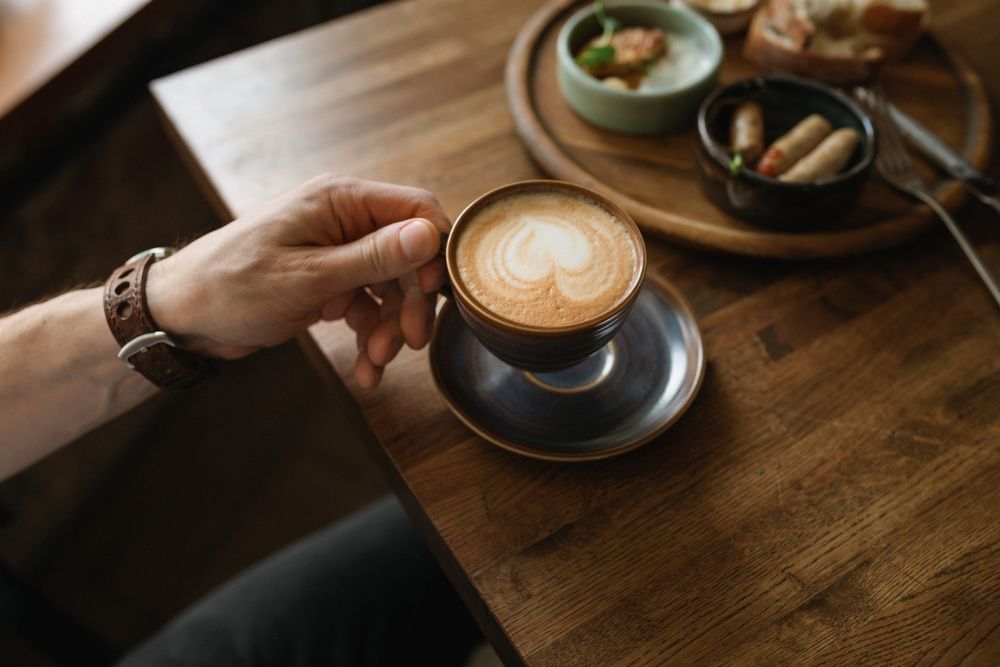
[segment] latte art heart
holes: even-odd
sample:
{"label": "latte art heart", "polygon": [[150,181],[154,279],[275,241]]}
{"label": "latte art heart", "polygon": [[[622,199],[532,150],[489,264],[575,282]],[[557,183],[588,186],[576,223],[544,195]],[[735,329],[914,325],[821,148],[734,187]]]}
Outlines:
{"label": "latte art heart", "polygon": [[629,291],[634,277],[637,255],[631,235],[620,221],[603,208],[582,198],[563,193],[542,191],[505,197],[489,204],[463,226],[457,249],[458,271],[464,284],[475,299],[497,315],[529,326],[556,327],[584,321],[598,316],[620,302]]}
{"label": "latte art heart", "polygon": [[481,253],[488,262],[486,266],[494,279],[518,288],[529,290],[550,279],[554,279],[561,293],[568,298],[578,301],[586,300],[591,297],[574,278],[582,276],[585,282],[591,259],[598,250],[592,247],[590,238],[580,229],[559,220],[546,219],[528,214],[509,225],[499,226],[487,232],[483,240],[490,245],[495,244],[493,252]]}

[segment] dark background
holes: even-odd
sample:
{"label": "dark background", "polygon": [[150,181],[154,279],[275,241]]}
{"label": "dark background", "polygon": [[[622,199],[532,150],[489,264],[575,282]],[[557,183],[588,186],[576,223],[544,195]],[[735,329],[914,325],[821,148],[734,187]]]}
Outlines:
{"label": "dark background", "polygon": [[[0,560],[53,600],[122,648],[135,644],[209,589],[277,548],[349,512],[384,492],[383,484],[335,402],[293,342],[228,365],[221,377],[185,394],[159,396],[0,486]],[[202,234],[220,223],[203,199],[162,128],[146,85],[151,79],[373,4],[364,0],[260,0],[241,2],[217,0],[159,17],[154,33],[132,35],[133,47],[110,55],[112,65],[79,86],[88,89],[52,123],[30,125],[42,129],[0,149],[0,311],[10,310],[79,284],[100,281],[133,252]],[[0,629],[0,663],[46,666],[51,663],[12,634]]]}

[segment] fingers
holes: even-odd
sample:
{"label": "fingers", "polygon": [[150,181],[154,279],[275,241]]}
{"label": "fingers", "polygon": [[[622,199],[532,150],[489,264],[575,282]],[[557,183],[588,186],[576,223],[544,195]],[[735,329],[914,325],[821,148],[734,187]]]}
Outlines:
{"label": "fingers", "polygon": [[372,222],[378,227],[400,219],[420,217],[431,221],[439,232],[448,232],[451,226],[450,221],[434,195],[429,191],[418,188],[375,182],[367,182],[365,200]]}
{"label": "fingers", "polygon": [[336,219],[331,222],[340,226],[348,241],[359,238],[378,228],[406,219],[421,218],[428,220],[441,232],[447,232],[450,228],[450,223],[440,204],[431,192],[418,188],[346,177],[321,177],[318,182],[326,191],[330,204],[329,208]]}
{"label": "fingers", "polygon": [[384,366],[393,360],[403,346],[404,338],[400,326],[400,308],[405,298],[397,282],[393,281],[372,286],[371,290],[376,299],[360,289],[345,312],[345,320],[351,328],[356,331],[359,352],[354,371],[359,384],[367,388],[373,387],[381,378]]}
{"label": "fingers", "polygon": [[433,318],[436,299],[424,293],[420,286],[417,271],[400,277],[399,282],[403,295],[398,318],[402,336],[408,346],[414,349],[420,349],[427,343],[430,337],[430,329]]}
{"label": "fingers", "polygon": [[[324,318],[337,316],[341,310],[344,320],[356,333],[359,352],[354,371],[358,383],[367,390],[376,386],[382,377],[384,367],[397,356],[404,343],[415,349],[423,347],[429,340],[433,322],[436,293],[425,294],[420,283],[434,284],[442,275],[441,270],[432,267],[422,273],[431,278],[422,278],[420,272],[407,273],[398,281],[388,281],[371,285],[370,292],[363,289],[353,290],[328,302],[323,309]],[[343,305],[348,296],[350,301]]]}
{"label": "fingers", "polygon": [[380,381],[382,377],[384,364],[375,364],[368,355],[367,346],[369,338],[380,322],[380,305],[365,291],[360,289],[355,291],[352,299],[344,311],[343,317],[348,326],[356,332],[358,354],[354,369],[354,375],[360,386],[365,389],[373,389]]}
{"label": "fingers", "polygon": [[275,205],[278,209],[290,207],[307,214],[309,221],[305,226],[316,243],[323,245],[348,243],[387,225],[413,218],[428,219],[441,233],[450,230],[450,222],[434,195],[423,189],[329,174],[324,174],[311,179],[295,190],[275,200]]}
{"label": "fingers", "polygon": [[[326,300],[320,313],[324,319],[344,318],[357,335],[359,354],[354,371],[360,385],[369,389],[379,383],[384,367],[397,355],[404,343],[419,349],[429,340],[436,299],[435,292],[443,282],[446,273],[443,260],[438,255],[442,233],[450,230],[450,222],[434,196],[426,190],[356,179],[326,176],[315,179],[305,186],[314,200],[328,205],[315,207],[327,230],[319,248],[312,249],[306,263],[316,276],[312,284]],[[364,290],[370,285],[371,295]]]}
{"label": "fingers", "polygon": [[435,292],[443,286],[447,272],[444,257],[437,257],[418,269],[417,274],[418,284],[422,292],[426,294],[430,294]]}
{"label": "fingers", "polygon": [[403,300],[403,294],[397,282],[392,282],[373,286],[373,290],[381,299],[379,322],[368,338],[366,349],[370,359],[376,366],[385,366],[397,355],[403,345],[404,339],[400,326],[399,315]]}
{"label": "fingers", "polygon": [[318,248],[310,251],[315,269],[312,273],[312,289],[321,290],[331,298],[341,293],[365,286],[396,279],[405,274],[416,270],[436,256],[440,246],[440,236],[435,227],[426,219],[412,219],[387,226],[357,240],[343,245]]}
{"label": "fingers", "polygon": [[380,321],[379,305],[363,290],[358,290],[354,298],[344,313],[345,322],[356,332],[358,349],[362,351],[366,347],[369,337],[378,325]]}
{"label": "fingers", "polygon": [[352,290],[336,296],[322,306],[320,313],[321,319],[328,321],[334,321],[343,318],[347,309],[360,290]]}
{"label": "fingers", "polygon": [[374,365],[369,358],[366,351],[361,350],[358,355],[354,370],[355,377],[361,387],[365,389],[373,389],[381,380],[383,373],[383,368]]}
{"label": "fingers", "polygon": [[392,361],[399,353],[404,343],[403,335],[400,330],[398,317],[394,317],[382,323],[374,330],[369,338],[366,349],[368,356],[375,365],[383,367]]}
{"label": "fingers", "polygon": [[405,300],[400,313],[400,326],[406,344],[413,349],[419,349],[425,346],[430,340],[433,323],[434,309],[436,302],[436,295],[421,295]]}

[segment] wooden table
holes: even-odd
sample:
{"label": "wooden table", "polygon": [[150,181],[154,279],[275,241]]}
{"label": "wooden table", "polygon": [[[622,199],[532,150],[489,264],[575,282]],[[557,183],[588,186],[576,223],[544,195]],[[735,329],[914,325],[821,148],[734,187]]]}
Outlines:
{"label": "wooden table", "polygon": [[[425,352],[404,352],[375,392],[360,391],[350,376],[355,342],[342,325],[316,325],[309,333],[330,384],[358,403],[358,422],[370,435],[370,448],[493,644],[508,664],[557,665],[829,662],[835,664],[998,664],[1000,652],[1000,314],[944,231],[900,249],[836,262],[789,264],[705,254],[649,239],[650,269],[675,282],[693,304],[703,329],[709,365],[702,392],[685,418],[657,441],[619,459],[572,466],[518,458],[483,442],[451,415],[432,383]],[[501,77],[511,39],[538,4],[530,0],[405,0],[293,35],[155,82],[152,88],[172,132],[223,218],[233,217],[319,171],[332,170],[430,188],[453,216],[473,197],[501,183],[539,176],[512,130]],[[971,57],[995,95],[1000,92],[1000,63],[992,54],[1000,19],[987,1],[948,3],[935,3],[937,33]],[[976,231],[981,253],[1000,271],[1000,223],[976,205],[960,217]]]}

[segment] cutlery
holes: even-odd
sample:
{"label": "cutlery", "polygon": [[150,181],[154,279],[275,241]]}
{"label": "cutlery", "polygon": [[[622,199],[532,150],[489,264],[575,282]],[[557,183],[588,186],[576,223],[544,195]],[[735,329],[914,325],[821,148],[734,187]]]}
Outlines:
{"label": "cutlery", "polygon": [[[948,146],[929,130],[890,102],[886,101],[886,107],[890,116],[903,136],[913,145],[948,174],[961,182],[982,202],[1000,213],[1000,188],[994,180],[978,171],[953,149]],[[859,99],[870,107],[874,106],[871,90],[863,87],[857,87],[854,92]]]}
{"label": "cutlery", "polygon": [[879,142],[875,168],[887,183],[902,192],[927,204],[942,220],[999,305],[1000,305],[1000,286],[964,233],[946,210],[938,203],[916,171],[913,161],[889,112],[887,103],[881,91],[876,89],[869,89],[866,96],[872,101],[871,105],[879,132]]}

